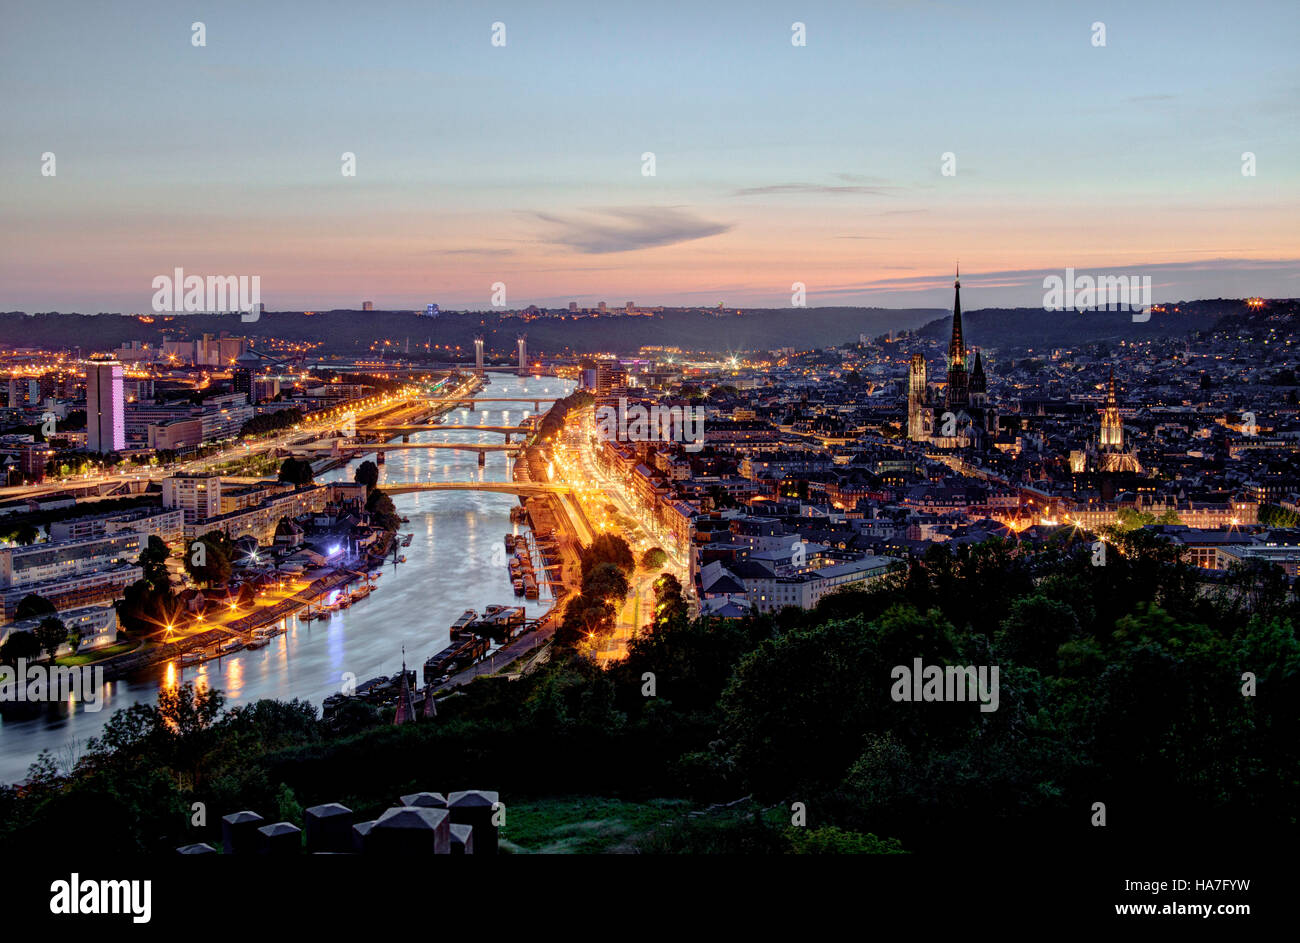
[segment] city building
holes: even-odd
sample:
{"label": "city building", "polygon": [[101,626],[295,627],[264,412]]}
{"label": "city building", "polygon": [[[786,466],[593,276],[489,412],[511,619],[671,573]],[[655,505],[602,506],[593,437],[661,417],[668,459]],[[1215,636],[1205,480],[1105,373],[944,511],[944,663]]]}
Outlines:
{"label": "city building", "polygon": [[162,502],[165,509],[180,509],[183,513],[184,523],[188,525],[217,516],[221,513],[222,485],[220,476],[214,473],[182,473],[162,479]]}
{"label": "city building", "polygon": [[87,446],[90,451],[102,453],[120,451],[126,447],[125,420],[125,405],[123,385],[124,370],[122,363],[110,358],[92,358],[86,365],[87,395]]}

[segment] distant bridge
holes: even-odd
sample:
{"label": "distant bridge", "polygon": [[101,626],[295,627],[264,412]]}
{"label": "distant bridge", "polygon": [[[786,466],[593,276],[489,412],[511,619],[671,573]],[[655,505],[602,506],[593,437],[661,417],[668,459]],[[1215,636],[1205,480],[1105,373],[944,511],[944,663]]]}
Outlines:
{"label": "distant bridge", "polygon": [[359,453],[382,452],[397,450],[422,449],[471,451],[480,453],[501,451],[516,452],[524,448],[522,443],[440,442],[397,443],[393,442],[358,442],[340,443],[336,441],[328,444],[317,444],[292,447],[291,452],[342,454],[347,453]]}
{"label": "distant bridge", "polygon": [[359,431],[389,436],[407,436],[418,433],[445,431],[475,431],[502,434],[506,437],[505,441],[509,443],[512,435],[528,435],[532,431],[529,427],[489,425],[402,425],[384,426],[367,426]]}
{"label": "distant bridge", "polygon": [[455,450],[478,453],[479,466],[485,466],[487,452],[517,453],[525,447],[521,443],[435,442],[403,443],[387,442],[354,442],[343,444],[336,440],[330,443],[295,447],[295,455],[300,452],[305,456],[354,456],[376,453],[379,464],[384,464],[384,455],[387,451],[416,449],[433,450]]}
{"label": "distant bridge", "polygon": [[[450,397],[440,400],[444,403],[458,406],[472,406],[477,403],[489,402],[494,403],[533,403],[534,411],[540,412],[542,403],[554,403],[559,399],[555,397],[498,397],[483,395],[475,395],[467,397]],[[438,399],[435,395],[430,399]]]}
{"label": "distant bridge", "polygon": [[512,494],[522,496],[532,496],[569,493],[572,489],[566,485],[530,482],[488,482],[468,481],[446,482],[395,482],[381,481],[379,487],[388,495],[433,491],[477,491]]}

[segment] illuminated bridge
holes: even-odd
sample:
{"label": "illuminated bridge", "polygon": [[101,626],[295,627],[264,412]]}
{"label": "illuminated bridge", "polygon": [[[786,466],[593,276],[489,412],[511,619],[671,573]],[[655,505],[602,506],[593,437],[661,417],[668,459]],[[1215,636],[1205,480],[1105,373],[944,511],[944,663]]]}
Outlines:
{"label": "illuminated bridge", "polygon": [[[457,406],[472,406],[477,403],[533,403],[534,411],[539,412],[543,403],[551,404],[557,401],[557,397],[499,397],[480,394],[468,397],[447,397],[440,402]],[[439,399],[436,396],[430,398]]]}
{"label": "illuminated bridge", "polygon": [[356,442],[340,443],[336,441],[331,443],[296,446],[291,449],[294,454],[303,453],[354,454],[416,449],[454,450],[478,452],[494,452],[499,451],[516,452],[524,448],[522,443],[440,442]]}
{"label": "illuminated bridge", "polygon": [[379,487],[387,494],[391,495],[420,492],[447,491],[476,491],[502,493],[524,496],[532,496],[569,493],[572,489],[566,485],[530,482],[491,482],[469,481],[445,482],[399,482],[381,481]]}
{"label": "illuminated bridge", "polygon": [[482,425],[387,425],[368,426],[358,428],[359,432],[389,436],[401,435],[405,437],[417,433],[447,431],[473,431],[502,434],[508,444],[512,435],[528,436],[532,431],[529,427],[518,426]]}

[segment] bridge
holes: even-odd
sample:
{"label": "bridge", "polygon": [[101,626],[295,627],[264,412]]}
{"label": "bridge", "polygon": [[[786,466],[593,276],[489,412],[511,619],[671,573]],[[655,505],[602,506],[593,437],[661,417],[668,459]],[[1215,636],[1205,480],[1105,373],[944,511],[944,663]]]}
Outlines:
{"label": "bridge", "polygon": [[483,452],[517,452],[524,447],[522,443],[501,444],[497,443],[465,442],[435,442],[401,443],[380,441],[368,442],[334,440],[328,443],[319,443],[294,446],[288,450],[294,453],[328,453],[332,454],[382,452],[397,450],[422,449],[437,449]]}
{"label": "bridge", "polygon": [[571,491],[570,486],[557,484],[530,482],[490,482],[468,481],[446,482],[391,482],[381,481],[379,485],[383,492],[390,495],[431,491],[477,491],[512,494],[520,496],[535,496],[549,494],[565,494]]}
{"label": "bridge", "polygon": [[29,498],[39,500],[58,496],[62,497],[89,498],[132,495],[144,493],[150,484],[161,479],[162,475],[158,470],[142,471],[140,476],[127,477],[107,476],[92,480],[57,482],[37,486],[17,485],[0,488],[0,500],[16,500]]}
{"label": "bridge", "polygon": [[447,431],[476,431],[501,434],[505,434],[505,440],[508,444],[512,435],[529,435],[532,430],[526,427],[516,426],[474,425],[395,425],[393,426],[366,426],[363,432],[391,436],[401,435],[405,437],[417,433]]}
{"label": "bridge", "polygon": [[[485,395],[476,395],[467,397],[448,397],[439,401],[456,407],[465,406],[472,406],[478,403],[488,402],[493,403],[532,403],[535,412],[540,412],[542,403],[554,403],[559,399],[555,397],[497,397]],[[435,395],[430,399],[439,399]]]}
{"label": "bridge", "polygon": [[487,452],[500,452],[517,453],[523,449],[523,443],[437,442],[354,442],[342,443],[339,439],[328,443],[320,443],[294,447],[291,451],[296,455],[302,452],[304,456],[325,454],[331,456],[356,455],[377,453],[379,464],[384,464],[384,453],[394,450],[425,449],[477,452],[480,466],[485,465]]}

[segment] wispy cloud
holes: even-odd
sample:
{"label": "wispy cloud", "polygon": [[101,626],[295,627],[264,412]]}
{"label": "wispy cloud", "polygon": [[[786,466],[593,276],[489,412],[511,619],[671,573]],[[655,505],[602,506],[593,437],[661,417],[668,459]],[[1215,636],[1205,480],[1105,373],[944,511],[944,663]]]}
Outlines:
{"label": "wispy cloud", "polygon": [[890,196],[902,191],[901,187],[882,185],[837,185],[802,183],[787,183],[736,189],[732,195],[738,197],[793,194],[806,195],[851,195]]}
{"label": "wispy cloud", "polygon": [[715,223],[678,208],[677,207],[608,209],[599,216],[588,218],[563,217],[539,212],[536,217],[550,226],[547,241],[591,254],[613,253],[673,245],[724,233],[732,229],[732,224]]}

